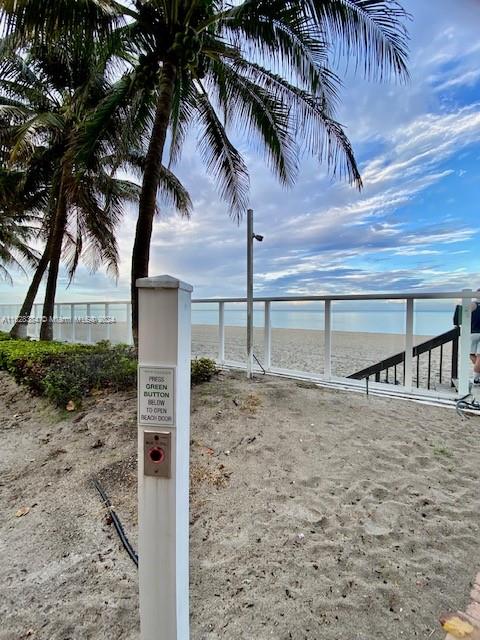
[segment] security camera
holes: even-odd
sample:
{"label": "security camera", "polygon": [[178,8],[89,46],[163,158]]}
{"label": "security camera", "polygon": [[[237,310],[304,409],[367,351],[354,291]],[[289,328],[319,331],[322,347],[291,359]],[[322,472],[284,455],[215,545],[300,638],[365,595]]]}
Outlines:
{"label": "security camera", "polygon": [[263,235],[255,234],[254,233],[253,238],[260,242],[262,242],[264,238],[264,236]]}

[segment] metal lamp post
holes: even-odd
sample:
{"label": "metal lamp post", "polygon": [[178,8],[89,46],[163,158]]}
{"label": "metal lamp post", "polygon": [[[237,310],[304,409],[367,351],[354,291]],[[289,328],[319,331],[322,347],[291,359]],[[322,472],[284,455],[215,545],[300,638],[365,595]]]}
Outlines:
{"label": "metal lamp post", "polygon": [[253,224],[253,210],[248,208],[247,213],[247,378],[251,379],[253,371],[253,241],[256,240],[260,242],[263,241],[263,236],[254,233]]}

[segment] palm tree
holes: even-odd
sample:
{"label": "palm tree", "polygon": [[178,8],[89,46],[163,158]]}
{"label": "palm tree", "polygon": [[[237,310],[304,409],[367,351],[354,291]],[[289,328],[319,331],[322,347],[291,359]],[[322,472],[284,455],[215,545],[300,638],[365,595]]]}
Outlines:
{"label": "palm tree", "polygon": [[[37,224],[35,228],[30,230],[30,237],[39,242],[45,241],[45,246],[40,257],[32,265],[34,269],[33,277],[19,315],[21,317],[29,316],[42,279],[48,264],[49,253],[53,238],[51,219],[53,213],[52,192],[52,183],[54,151],[40,144],[31,148],[29,152],[28,162],[11,161],[17,127],[25,121],[21,103],[8,97],[9,91],[5,91],[4,85],[0,90],[0,132],[0,170],[3,176],[18,176],[15,190],[9,189],[2,180],[0,198],[3,210],[10,212],[15,209],[19,217],[35,213]],[[17,321],[10,332],[13,337],[26,337],[27,325]],[[24,79],[20,75],[16,78],[18,92]],[[23,92],[28,94],[29,81],[23,88]],[[29,95],[35,95],[35,91]]]}
{"label": "palm tree", "polygon": [[248,171],[244,160],[227,135],[231,129],[248,134],[265,154],[266,161],[281,183],[287,187],[295,181],[300,153],[306,151],[326,164],[332,174],[361,188],[361,179],[350,143],[341,125],[335,119],[341,82],[333,67],[348,60],[367,77],[382,80],[392,76],[406,80],[407,35],[404,23],[407,15],[396,0],[241,0],[233,5],[224,0],[137,0],[121,3],[114,0],[79,0],[75,2],[43,0],[41,16],[36,15],[35,0],[0,0],[7,32],[46,40],[48,32],[72,33],[78,29],[122,43],[133,64],[91,120],[87,135],[88,145],[102,134],[106,124],[116,112],[129,110],[131,124],[124,129],[135,140],[143,124],[148,138],[132,261],[131,285],[133,334],[136,338],[138,315],[135,279],[148,275],[149,252],[157,195],[168,130],[171,134],[170,164],[179,159],[183,142],[190,128],[197,128],[199,147],[208,171],[217,179],[220,195],[229,203],[233,216],[240,216],[248,204]]}
{"label": "palm tree", "polygon": [[[65,237],[76,247],[72,253],[71,276],[77,266],[84,239],[88,239],[91,250],[97,253],[108,267],[116,272],[117,254],[114,230],[120,216],[122,199],[134,199],[138,190],[128,182],[116,180],[93,155],[89,166],[77,166],[72,156],[75,131],[88,109],[94,107],[105,94],[105,83],[102,73],[105,61],[95,49],[84,42],[82,48],[69,46],[69,51],[58,49],[53,56],[47,46],[35,45],[26,52],[9,51],[1,66],[0,87],[0,105],[2,117],[8,119],[8,137],[11,144],[9,158],[11,164],[23,163],[34,173],[39,142],[45,152],[39,156],[49,169],[47,177],[49,198],[43,229],[46,245],[26,299],[22,312],[32,305],[44,272],[49,266],[43,314],[49,319],[53,316],[53,311],[59,266]],[[53,328],[49,320],[41,326],[41,339],[51,339]],[[76,218],[75,237],[68,233],[69,215]],[[13,331],[15,335],[19,330],[17,325]]]}
{"label": "palm tree", "polygon": [[[75,60],[81,71],[79,76],[73,68],[71,74],[64,64],[69,55],[63,54],[63,64],[59,68],[58,50],[53,54],[42,47],[34,47],[27,58],[12,51],[2,64],[0,82],[0,108],[3,116],[10,116],[9,127],[4,129],[10,141],[9,158],[11,162],[27,161],[31,173],[39,176],[39,157],[51,170],[43,173],[48,186],[50,196],[42,230],[45,242],[44,249],[20,312],[21,317],[29,316],[43,276],[48,266],[48,275],[43,314],[49,321],[42,323],[41,339],[52,339],[53,327],[49,319],[52,315],[61,254],[67,258],[70,280],[74,274],[82,253],[94,270],[101,263],[116,273],[118,260],[115,231],[126,201],[137,201],[139,189],[136,184],[114,177],[117,170],[126,164],[133,168],[139,165],[138,152],[105,154],[108,147],[100,145],[80,164],[75,155],[76,135],[83,125],[85,114],[106,92],[105,67],[99,69],[94,60]],[[188,214],[191,206],[189,196],[170,171],[164,170],[162,183],[165,194],[182,213]],[[15,337],[26,334],[26,325],[17,322],[11,332]],[[39,139],[46,144],[41,155],[35,145]],[[121,122],[113,121],[116,131],[121,131]]]}
{"label": "palm tree", "polygon": [[[196,128],[199,148],[208,172],[216,178],[220,195],[227,201],[234,217],[240,217],[248,204],[249,178],[244,159],[229,139],[228,130],[241,131],[257,142],[273,172],[285,187],[294,184],[300,154],[305,150],[326,164],[333,175],[361,187],[361,179],[352,148],[342,127],[335,119],[341,81],[332,68],[332,59],[354,59],[353,63],[369,78],[382,79],[393,76],[406,80],[407,35],[403,23],[407,13],[393,0],[245,0],[234,6],[221,0],[136,0],[133,7],[123,8],[127,23],[118,32],[126,47],[139,55],[134,68],[128,71],[91,123],[92,137],[100,133],[108,117],[136,99],[140,122],[149,114],[151,122],[132,258],[131,284],[133,333],[136,338],[138,316],[136,279],[148,275],[149,253],[158,184],[168,131],[171,135],[169,162],[174,164],[179,159],[183,142],[190,128]],[[145,99],[152,108],[148,111]]]}

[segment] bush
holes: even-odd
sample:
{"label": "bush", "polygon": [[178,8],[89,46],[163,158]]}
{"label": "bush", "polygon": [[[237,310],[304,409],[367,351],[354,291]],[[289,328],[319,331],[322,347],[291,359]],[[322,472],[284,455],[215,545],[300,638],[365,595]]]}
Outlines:
{"label": "bush", "polygon": [[46,396],[59,406],[64,406],[71,400],[76,403],[93,391],[105,388],[116,390],[133,387],[136,382],[136,360],[133,349],[125,345],[112,346],[105,342],[94,345],[85,345],[51,342],[40,342],[25,340],[0,340],[0,367],[13,375],[16,381],[29,387],[32,391]]}
{"label": "bush", "polygon": [[195,358],[191,363],[191,379],[192,385],[199,384],[203,382],[209,381],[218,371],[217,367],[214,361],[208,358],[203,357],[199,358]]}
{"label": "bush", "polygon": [[12,374],[17,382],[26,384],[40,391],[40,385],[43,375],[47,374],[47,369],[60,359],[66,358],[68,354],[85,350],[87,346],[64,344],[53,342],[38,342],[26,340],[14,340],[3,340],[0,345],[0,367]]}
{"label": "bush", "polygon": [[46,396],[60,406],[66,405],[70,399],[78,404],[84,396],[88,396],[93,391],[108,389],[115,391],[134,387],[136,383],[137,362],[130,348],[124,345],[96,348],[84,353],[75,353],[57,360],[55,364],[44,377],[42,384]]}
{"label": "bush", "polygon": [[[34,392],[45,396],[63,408],[71,400],[77,407],[83,398],[95,391],[106,389],[118,390],[135,388],[137,375],[137,360],[134,348],[126,345],[112,345],[108,342],[100,342],[94,345],[87,345],[53,342],[34,341],[22,339],[10,339],[8,334],[0,332],[0,369],[7,371],[15,378],[16,382],[26,385]],[[191,370],[192,385],[210,380],[217,370],[215,362],[207,358],[199,358],[192,361]]]}

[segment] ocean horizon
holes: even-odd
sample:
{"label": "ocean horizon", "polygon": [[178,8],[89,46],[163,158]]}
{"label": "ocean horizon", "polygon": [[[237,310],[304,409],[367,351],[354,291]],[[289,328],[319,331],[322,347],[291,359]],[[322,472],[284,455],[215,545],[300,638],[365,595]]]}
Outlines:
{"label": "ocean horizon", "polygon": [[[332,307],[332,331],[401,334],[405,332],[406,313],[404,309],[392,309],[336,310]],[[323,309],[275,309],[272,305],[271,314],[271,320],[272,328],[287,329],[324,330],[324,319],[325,315]],[[438,335],[453,328],[453,306],[451,309],[433,310],[425,310],[419,309],[414,312],[414,335]],[[196,309],[194,304],[192,310],[192,324],[203,325],[218,325],[218,309]],[[246,326],[246,309],[231,309],[225,308],[225,326]],[[254,309],[254,326],[260,328],[264,326],[264,309]]]}
{"label": "ocean horizon", "polygon": [[[397,308],[384,308],[368,306],[359,309],[337,308],[335,302],[332,306],[332,331],[398,334],[403,334],[405,330],[406,315],[404,306]],[[287,307],[279,308],[273,303],[271,307],[271,318],[272,328],[285,329],[324,330],[325,316],[323,308],[297,308]],[[428,336],[438,335],[453,328],[453,314],[455,306],[452,300],[452,305],[441,309],[430,309],[414,308],[414,334]],[[213,304],[207,309],[202,302],[202,307],[196,304],[192,304],[192,325],[218,325],[218,304]],[[240,327],[245,326],[247,317],[245,305],[232,308],[226,303],[224,312],[226,326]],[[75,303],[75,316],[78,320],[87,316],[100,319],[105,317],[105,305],[100,303],[92,303],[88,315],[86,303]],[[127,323],[127,309],[124,303],[116,304],[111,302],[108,315],[112,318],[114,323]],[[10,323],[5,321],[15,315],[10,305],[0,305],[0,314],[2,318],[3,330],[8,330]],[[59,304],[54,316],[67,319],[71,318],[71,310],[69,304]],[[262,306],[254,309],[254,326],[261,329],[264,325],[264,310]]]}

